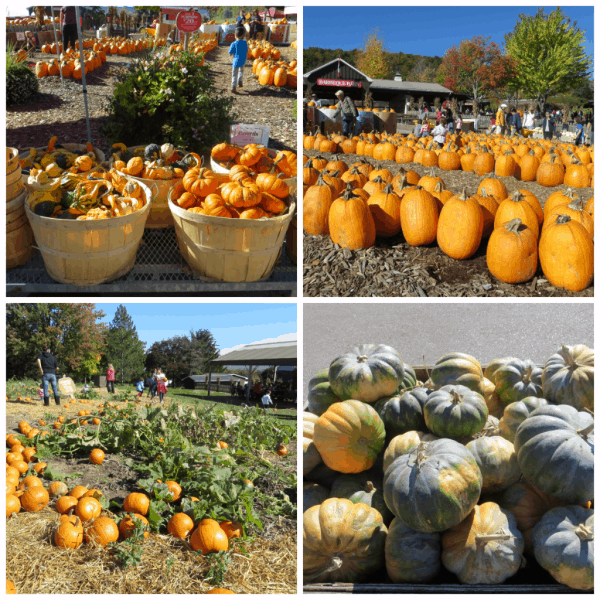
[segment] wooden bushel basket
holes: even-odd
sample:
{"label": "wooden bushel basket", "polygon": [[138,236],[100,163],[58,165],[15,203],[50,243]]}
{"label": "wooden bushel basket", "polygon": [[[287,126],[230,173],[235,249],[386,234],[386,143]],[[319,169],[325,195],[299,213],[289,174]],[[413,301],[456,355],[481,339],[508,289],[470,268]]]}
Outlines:
{"label": "wooden bushel basket", "polygon": [[24,207],[28,194],[27,190],[23,189],[20,195],[6,203],[6,268],[11,269],[26,263],[34,253],[33,242],[34,242],[33,233],[27,218]]}
{"label": "wooden bushel basket", "polygon": [[41,252],[47,272],[55,281],[80,286],[90,286],[113,280],[126,274],[134,265],[137,251],[143,234],[146,220],[151,210],[152,194],[148,186],[140,183],[145,195],[147,204],[140,210],[125,216],[99,220],[65,220],[39,216],[33,213],[27,202],[24,207],[34,233],[37,246]]}
{"label": "wooden bushel basket", "polygon": [[208,216],[190,212],[173,203],[170,191],[168,205],[173,215],[180,252],[192,270],[204,279],[227,282],[250,282],[268,279],[279,257],[289,225],[294,215],[295,205],[293,201],[285,215],[267,219],[240,219]]}
{"label": "wooden bushel basket", "polygon": [[6,151],[7,162],[6,169],[6,200],[7,202],[16,198],[21,194],[24,186],[21,174],[21,169],[19,161],[18,150],[14,148],[7,148]]}

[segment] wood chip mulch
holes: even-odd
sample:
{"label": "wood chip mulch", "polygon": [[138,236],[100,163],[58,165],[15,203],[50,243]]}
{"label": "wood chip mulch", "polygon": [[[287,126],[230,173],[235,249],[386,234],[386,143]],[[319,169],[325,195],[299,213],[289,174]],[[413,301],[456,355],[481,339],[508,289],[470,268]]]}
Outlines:
{"label": "wood chip mulch", "polygon": [[[473,257],[463,261],[455,260],[443,253],[435,243],[428,246],[414,247],[407,244],[401,233],[391,238],[377,238],[375,246],[366,250],[350,251],[333,244],[329,236],[312,236],[304,234],[304,297],[537,297],[594,297],[594,285],[581,292],[572,292],[552,286],[545,278],[540,266],[532,281],[514,285],[499,281],[490,274],[486,261],[487,239],[482,240],[482,244]],[[471,172],[444,171],[435,166],[435,175],[442,177],[448,189],[459,192],[465,189],[468,195],[474,194],[483,178]],[[518,189],[529,189],[536,195],[543,206],[551,193],[568,187],[563,185],[552,188],[543,187],[534,182],[523,182],[511,177],[503,179],[509,194]],[[430,170],[415,163],[400,165],[392,161],[369,161],[396,174],[401,167],[414,170],[423,175]],[[594,195],[593,188],[574,190],[585,201]],[[349,164],[356,162],[360,157],[353,155],[339,156]],[[316,156],[318,152],[304,150],[306,156]]]}

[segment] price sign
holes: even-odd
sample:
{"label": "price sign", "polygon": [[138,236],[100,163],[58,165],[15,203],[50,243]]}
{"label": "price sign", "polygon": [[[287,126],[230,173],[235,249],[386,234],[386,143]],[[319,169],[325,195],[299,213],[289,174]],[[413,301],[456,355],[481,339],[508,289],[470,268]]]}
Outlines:
{"label": "price sign", "polygon": [[193,32],[197,31],[200,27],[202,23],[202,19],[200,14],[194,11],[183,11],[178,13],[176,21],[177,27],[180,31],[187,33]]}

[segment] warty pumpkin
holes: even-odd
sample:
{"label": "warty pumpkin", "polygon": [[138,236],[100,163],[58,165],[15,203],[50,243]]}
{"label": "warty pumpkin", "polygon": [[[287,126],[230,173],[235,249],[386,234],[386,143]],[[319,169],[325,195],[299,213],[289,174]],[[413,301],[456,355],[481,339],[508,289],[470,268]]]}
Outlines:
{"label": "warty pumpkin", "polygon": [[331,498],[318,505],[310,508],[303,514],[303,579],[305,583],[342,582],[353,582],[362,581],[380,568],[384,557],[384,548],[387,531],[380,513],[376,510],[361,503],[355,504],[346,499]]}

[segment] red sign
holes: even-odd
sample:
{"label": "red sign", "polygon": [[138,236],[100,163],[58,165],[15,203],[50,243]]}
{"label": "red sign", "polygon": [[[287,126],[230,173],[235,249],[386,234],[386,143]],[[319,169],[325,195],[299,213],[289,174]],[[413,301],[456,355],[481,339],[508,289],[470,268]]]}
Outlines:
{"label": "red sign", "polygon": [[337,87],[352,87],[361,88],[363,83],[359,81],[345,80],[323,79],[317,79],[317,84],[319,85]]}
{"label": "red sign", "polygon": [[201,15],[199,13],[192,11],[182,11],[177,15],[176,24],[178,29],[183,32],[192,32],[196,31],[200,28],[202,21]]}

